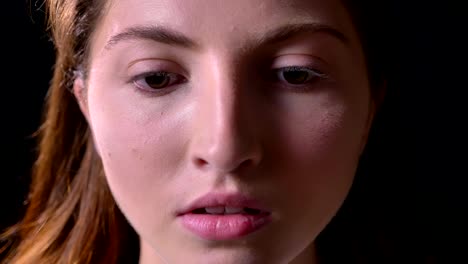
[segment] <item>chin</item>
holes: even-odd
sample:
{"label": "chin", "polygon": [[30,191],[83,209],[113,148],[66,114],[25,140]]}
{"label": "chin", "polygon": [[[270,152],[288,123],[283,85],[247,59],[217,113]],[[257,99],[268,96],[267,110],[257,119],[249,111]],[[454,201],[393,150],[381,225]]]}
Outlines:
{"label": "chin", "polygon": [[276,261],[267,256],[267,254],[263,254],[252,250],[230,250],[216,249],[214,250],[209,250],[209,252],[199,254],[195,257],[188,257],[182,261],[193,263],[208,264],[246,264],[279,263],[276,259]]}
{"label": "chin", "polygon": [[269,247],[265,246],[269,243],[264,243],[261,248],[239,241],[239,244],[233,245],[233,243],[225,242],[216,242],[216,244],[208,245],[205,244],[203,247],[193,248],[189,250],[179,251],[180,253],[185,252],[182,254],[177,255],[177,251],[171,252],[175,254],[168,259],[168,263],[183,263],[206,264],[261,264],[266,263],[270,264],[281,263],[287,263],[287,261],[279,260],[277,252],[272,251]]}

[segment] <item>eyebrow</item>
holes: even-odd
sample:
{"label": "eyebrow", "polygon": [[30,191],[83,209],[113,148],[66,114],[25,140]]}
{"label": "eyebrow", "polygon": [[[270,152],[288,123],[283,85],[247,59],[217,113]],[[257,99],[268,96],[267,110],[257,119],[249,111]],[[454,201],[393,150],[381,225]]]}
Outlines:
{"label": "eyebrow", "polygon": [[[125,29],[124,31],[115,35],[110,38],[105,47],[105,49],[110,49],[118,43],[124,41],[139,39],[150,40],[170,45],[193,49],[200,46],[193,40],[181,33],[172,29],[165,27],[152,25],[150,26],[136,26]],[[349,39],[340,31],[328,25],[319,23],[306,23],[302,24],[288,24],[272,30],[261,36],[256,42],[257,46],[282,42],[295,36],[303,34],[321,32],[326,33],[336,38],[345,44],[349,44]]]}
{"label": "eyebrow", "polygon": [[159,26],[134,26],[126,29],[122,32],[115,35],[110,38],[105,47],[105,49],[110,49],[118,43],[123,41],[139,39],[144,39],[151,40],[169,45],[179,46],[187,48],[193,48],[198,46],[194,41],[180,33],[174,30],[165,27]]}
{"label": "eyebrow", "polygon": [[268,32],[259,39],[258,45],[271,44],[278,43],[289,39],[296,36],[309,33],[309,34],[321,32],[321,33],[325,33],[334,37],[345,44],[349,44],[349,39],[340,31],[328,25],[319,23],[307,23],[303,24],[288,24],[272,30]]}

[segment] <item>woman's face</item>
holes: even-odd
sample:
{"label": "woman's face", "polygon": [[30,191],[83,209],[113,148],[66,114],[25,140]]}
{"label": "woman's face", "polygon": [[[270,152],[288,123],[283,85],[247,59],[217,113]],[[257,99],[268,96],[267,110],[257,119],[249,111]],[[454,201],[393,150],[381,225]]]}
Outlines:
{"label": "woman's face", "polygon": [[313,257],[313,242],[337,211],[350,189],[360,154],[364,146],[372,114],[372,107],[363,53],[349,14],[339,0],[242,0],[232,1],[210,0],[120,0],[110,2],[91,39],[89,73],[87,80],[76,79],[74,89],[77,94],[83,94],[80,100],[81,106],[89,121],[97,150],[102,160],[108,183],[118,205],[141,238],[141,262],[146,263],[248,263],[309,263]]}

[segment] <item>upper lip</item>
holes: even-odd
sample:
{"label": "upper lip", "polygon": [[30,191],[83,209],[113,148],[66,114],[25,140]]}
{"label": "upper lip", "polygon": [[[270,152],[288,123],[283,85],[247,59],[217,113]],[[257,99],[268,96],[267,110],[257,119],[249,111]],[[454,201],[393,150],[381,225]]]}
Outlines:
{"label": "upper lip", "polygon": [[261,202],[252,197],[248,196],[238,193],[208,193],[196,199],[180,210],[176,215],[183,215],[191,212],[197,209],[209,207],[214,207],[223,206],[227,207],[248,208],[260,210],[262,212],[268,212],[268,209],[263,206]]}

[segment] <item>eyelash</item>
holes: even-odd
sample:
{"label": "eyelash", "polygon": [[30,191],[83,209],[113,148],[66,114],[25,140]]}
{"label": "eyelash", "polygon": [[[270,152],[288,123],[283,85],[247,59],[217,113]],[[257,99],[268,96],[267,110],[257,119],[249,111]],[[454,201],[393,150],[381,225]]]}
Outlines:
{"label": "eyelash", "polygon": [[[279,82],[288,89],[299,92],[309,90],[312,83],[329,78],[326,74],[310,67],[298,66],[289,66],[280,68],[273,69],[271,77],[273,82]],[[187,82],[187,79],[183,76],[179,74],[165,71],[155,71],[151,72],[147,72],[134,76],[130,82],[138,89],[143,92],[149,93],[153,95],[163,95],[169,93],[178,85]],[[307,75],[304,83],[296,84],[287,81],[284,75],[286,73],[298,73],[304,71]],[[161,81],[165,84],[158,88],[152,88],[148,83],[147,77],[161,77],[166,78]],[[295,76],[302,78],[303,76]]]}
{"label": "eyelash", "polygon": [[[172,91],[175,86],[186,82],[187,80],[185,77],[179,74],[165,71],[154,71],[152,72],[146,72],[138,75],[132,78],[131,82],[135,87],[141,91],[152,94],[157,95],[163,95]],[[151,77],[161,77],[166,78],[165,81],[169,77],[168,83],[158,88],[152,88],[148,83],[147,78]],[[166,88],[171,87],[170,90]]]}
{"label": "eyelash", "polygon": [[[273,74],[273,81],[283,83],[282,86],[286,86],[287,89],[293,90],[297,92],[306,91],[312,89],[311,84],[328,78],[328,75],[318,70],[308,66],[290,66],[274,69]],[[292,72],[296,73],[300,72],[304,72],[307,74],[306,79],[303,83],[298,84],[294,84],[286,80],[284,74],[286,73],[290,73]]]}

